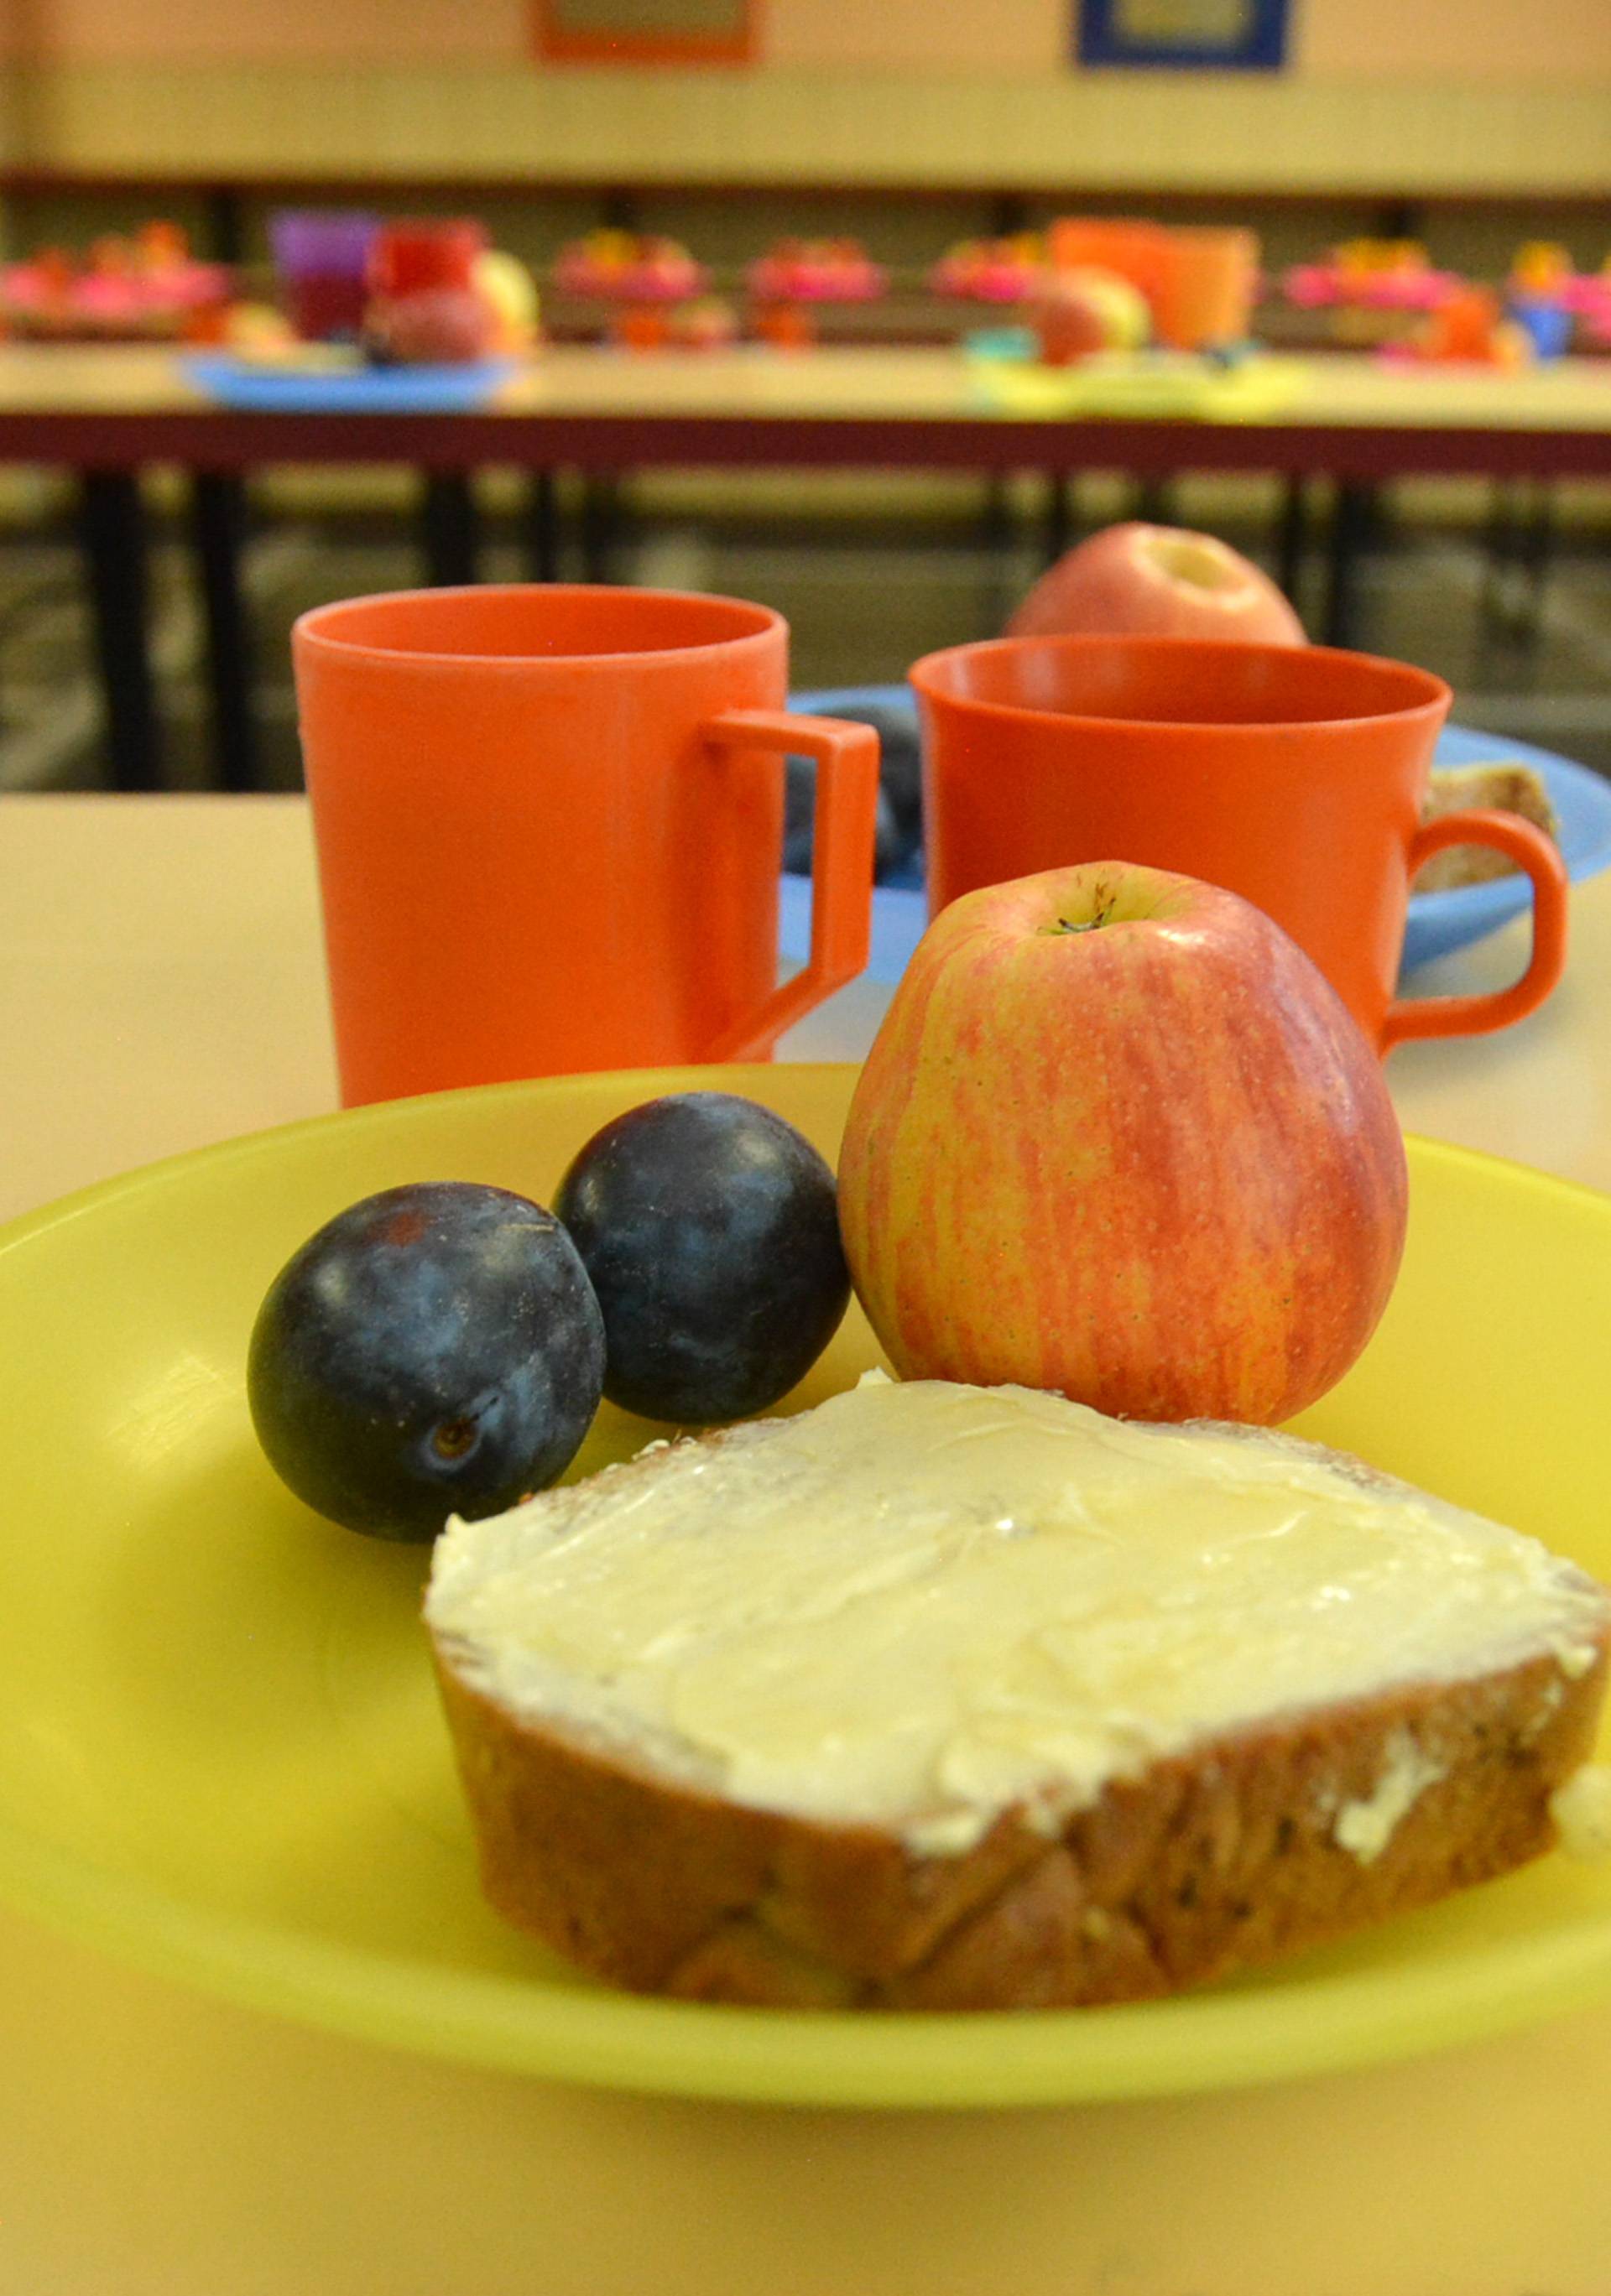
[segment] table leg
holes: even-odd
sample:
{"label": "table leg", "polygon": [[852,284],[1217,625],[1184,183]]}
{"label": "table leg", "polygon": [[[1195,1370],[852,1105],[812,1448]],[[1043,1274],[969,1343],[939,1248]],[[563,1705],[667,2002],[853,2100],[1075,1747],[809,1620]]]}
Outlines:
{"label": "table leg", "polygon": [[1373,525],[1374,491],[1369,486],[1344,480],[1337,485],[1331,531],[1327,590],[1323,621],[1323,643],[1350,648],[1358,643],[1358,571],[1363,547]]}
{"label": "table leg", "polygon": [[594,583],[609,583],[615,579],[615,568],[621,527],[619,473],[609,472],[591,474],[584,481],[581,512],[580,534],[584,580]]}
{"label": "table leg", "polygon": [[220,789],[234,791],[251,791],[259,785],[256,735],[252,715],[250,651],[241,570],[247,529],[244,480],[236,473],[201,472],[192,478],[193,533],[201,581],[216,777]]}
{"label": "table leg", "polygon": [[980,508],[979,539],[983,549],[999,552],[1011,545],[1013,529],[1012,508],[1008,475],[999,472],[990,473],[984,480]]}
{"label": "table leg", "polygon": [[1534,487],[1531,517],[1525,535],[1522,554],[1526,586],[1523,614],[1523,638],[1529,651],[1536,649],[1542,636],[1546,590],[1553,565],[1558,533],[1556,488],[1548,480],[1538,480]]}
{"label": "table leg", "polygon": [[464,472],[432,472],[425,473],[421,504],[421,543],[427,582],[432,586],[470,586],[478,580],[479,522],[472,474]]}
{"label": "table leg", "polygon": [[1299,603],[1308,548],[1309,530],[1307,481],[1302,475],[1294,475],[1286,482],[1278,530],[1276,578],[1279,586],[1296,608]]}
{"label": "table leg", "polygon": [[1047,567],[1055,564],[1073,545],[1078,521],[1077,481],[1072,473],[1054,471],[1047,473],[1042,550]]}
{"label": "table leg", "polygon": [[1502,480],[1492,483],[1483,541],[1484,568],[1478,603],[1480,620],[1485,638],[1496,637],[1506,617],[1507,572],[1515,554],[1516,521],[1513,484]]}
{"label": "table leg", "polygon": [[1528,484],[1519,480],[1495,485],[1484,537],[1484,570],[1479,599],[1479,619],[1484,643],[1515,647],[1525,656],[1535,652],[1541,634],[1544,594],[1553,556],[1555,538],[1554,489],[1547,480]]}
{"label": "table leg", "polygon": [[1147,523],[1166,525],[1177,523],[1173,479],[1166,474],[1138,480],[1135,487],[1130,514],[1132,519]]}
{"label": "table leg", "polygon": [[242,194],[234,186],[221,184],[212,187],[205,196],[209,254],[213,261],[235,266],[248,259]]}
{"label": "table leg", "polygon": [[554,582],[560,578],[560,523],[557,476],[552,469],[539,469],[530,472],[526,499],[525,550],[529,578],[539,582]]}
{"label": "table leg", "polygon": [[152,791],[160,786],[160,755],[148,649],[147,522],[137,473],[127,471],[87,470],[80,475],[79,530],[88,583],[112,786],[119,791]]}

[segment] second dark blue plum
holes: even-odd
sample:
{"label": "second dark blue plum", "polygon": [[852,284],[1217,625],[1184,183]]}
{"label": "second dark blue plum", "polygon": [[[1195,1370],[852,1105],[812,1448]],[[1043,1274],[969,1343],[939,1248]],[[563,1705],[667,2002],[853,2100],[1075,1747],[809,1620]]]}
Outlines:
{"label": "second dark blue plum", "polygon": [[707,1425],[764,1410],[809,1371],[841,1321],[851,1292],[840,1238],[834,1175],[824,1159],[794,1127],[754,1102],[717,1091],[658,1098],[626,1113],[596,1134],[571,1163],[554,1202],[585,1264],[603,1314],[606,1341],[605,1395],[625,1408],[660,1421]]}
{"label": "second dark blue plum", "polygon": [[574,1246],[554,1215],[514,1193],[481,1184],[440,1182],[395,1187],[350,1206],[311,1236],[280,1272],[260,1307],[249,1347],[247,1391],[254,1428],[270,1464],[298,1496],[334,1521],[384,1538],[432,1538],[451,1512],[472,1519],[498,1512],[558,1479],[582,1442],[600,1398],[604,1363],[603,1319]]}

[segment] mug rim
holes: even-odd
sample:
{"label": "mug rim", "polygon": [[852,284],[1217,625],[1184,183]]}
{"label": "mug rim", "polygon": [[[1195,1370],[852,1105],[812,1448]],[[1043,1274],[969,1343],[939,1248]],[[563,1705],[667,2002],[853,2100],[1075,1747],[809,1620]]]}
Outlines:
{"label": "mug rim", "polygon": [[[294,619],[291,634],[292,647],[313,648],[349,663],[367,661],[395,668],[460,668],[520,673],[552,668],[587,673],[618,670],[622,664],[686,664],[716,659],[744,644],[788,633],[787,622],[775,609],[726,594],[622,585],[531,582],[431,586],[360,594],[308,609]],[[751,618],[750,627],[734,629],[728,636],[688,644],[584,652],[481,652],[401,644],[341,636],[340,626],[344,619],[369,609],[424,600],[441,602],[474,598],[482,602],[514,598],[621,600],[628,596],[657,603],[731,609]]]}
{"label": "mug rim", "polygon": [[[1454,694],[1447,681],[1417,665],[1354,649],[1312,645],[1249,644],[1246,641],[1140,634],[1047,634],[980,640],[931,652],[909,665],[908,683],[925,699],[986,717],[1037,724],[1130,728],[1208,738],[1232,737],[1244,742],[1250,734],[1306,732],[1401,723],[1451,708]],[[1086,709],[1066,710],[957,693],[935,684],[932,674],[938,665],[965,654],[1077,652],[1082,653],[1117,647],[1176,656],[1258,656],[1266,659],[1313,659],[1388,670],[1421,685],[1421,697],[1395,708],[1290,718],[1184,719]]]}

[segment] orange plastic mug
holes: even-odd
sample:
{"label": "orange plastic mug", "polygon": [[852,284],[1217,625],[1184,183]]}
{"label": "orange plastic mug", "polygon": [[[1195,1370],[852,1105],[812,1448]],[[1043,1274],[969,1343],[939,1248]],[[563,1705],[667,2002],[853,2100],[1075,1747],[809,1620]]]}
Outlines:
{"label": "orange plastic mug", "polygon": [[1241,342],[1248,336],[1257,285],[1261,242],[1249,230],[1190,226],[1175,228],[1171,234],[1171,258],[1157,300],[1155,316],[1159,339],[1171,347],[1188,350]]}
{"label": "orange plastic mug", "polygon": [[[923,719],[925,830],[931,914],[967,890],[1072,862],[1122,858],[1182,872],[1229,887],[1267,911],[1315,961],[1383,1054],[1403,1038],[1485,1032],[1515,1021],[1541,1004],[1559,979],[1565,957],[1568,879],[1558,849],[1533,825],[1496,810],[1466,810],[1420,824],[1433,752],[1452,697],[1443,681],[1416,668],[1345,651],[1161,638],[1047,637],[982,642],[926,656],[909,670]],[[1494,994],[1394,1000],[1411,880],[1433,852],[1469,842],[1498,847],[1530,875],[1534,889],[1532,960],[1519,981]]]}
{"label": "orange plastic mug", "polygon": [[[787,714],[787,625],[768,608],[723,598],[615,587],[512,585],[370,596],[325,607],[300,618],[292,641],[302,743],[316,838],[341,1096],[348,1105],[465,1085],[567,1071],[769,1057],[778,1034],[865,967],[869,940],[878,745],[870,727]],[[806,969],[780,988],[776,978],[785,752],[811,756],[818,768],[811,947]]]}

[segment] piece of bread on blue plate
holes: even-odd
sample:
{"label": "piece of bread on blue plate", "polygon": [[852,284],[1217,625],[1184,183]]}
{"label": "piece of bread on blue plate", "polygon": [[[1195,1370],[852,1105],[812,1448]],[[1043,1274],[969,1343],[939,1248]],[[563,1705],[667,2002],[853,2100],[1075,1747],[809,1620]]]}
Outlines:
{"label": "piece of bread on blue plate", "polygon": [[[1529,822],[1558,843],[1561,826],[1544,779],[1535,768],[1514,761],[1499,760],[1433,770],[1421,819],[1433,821],[1452,811],[1482,808],[1513,814]],[[1517,873],[1517,865],[1507,855],[1492,846],[1472,845],[1448,848],[1432,856],[1418,873],[1412,889],[1417,894],[1446,890]]]}
{"label": "piece of bread on blue plate", "polygon": [[967,2010],[1115,2002],[1168,1993],[1359,1929],[1513,1868],[1553,1845],[1558,1792],[1588,1759],[1605,1687],[1611,1596],[1537,1542],[1288,1435],[1244,1428],[1113,1422],[1053,1394],[872,1378],[809,1412],[670,1443],[487,1521],[449,1524],[435,1552],[425,1614],[489,1898],[502,1913],[599,1978],[650,1993],[753,2004]]}

